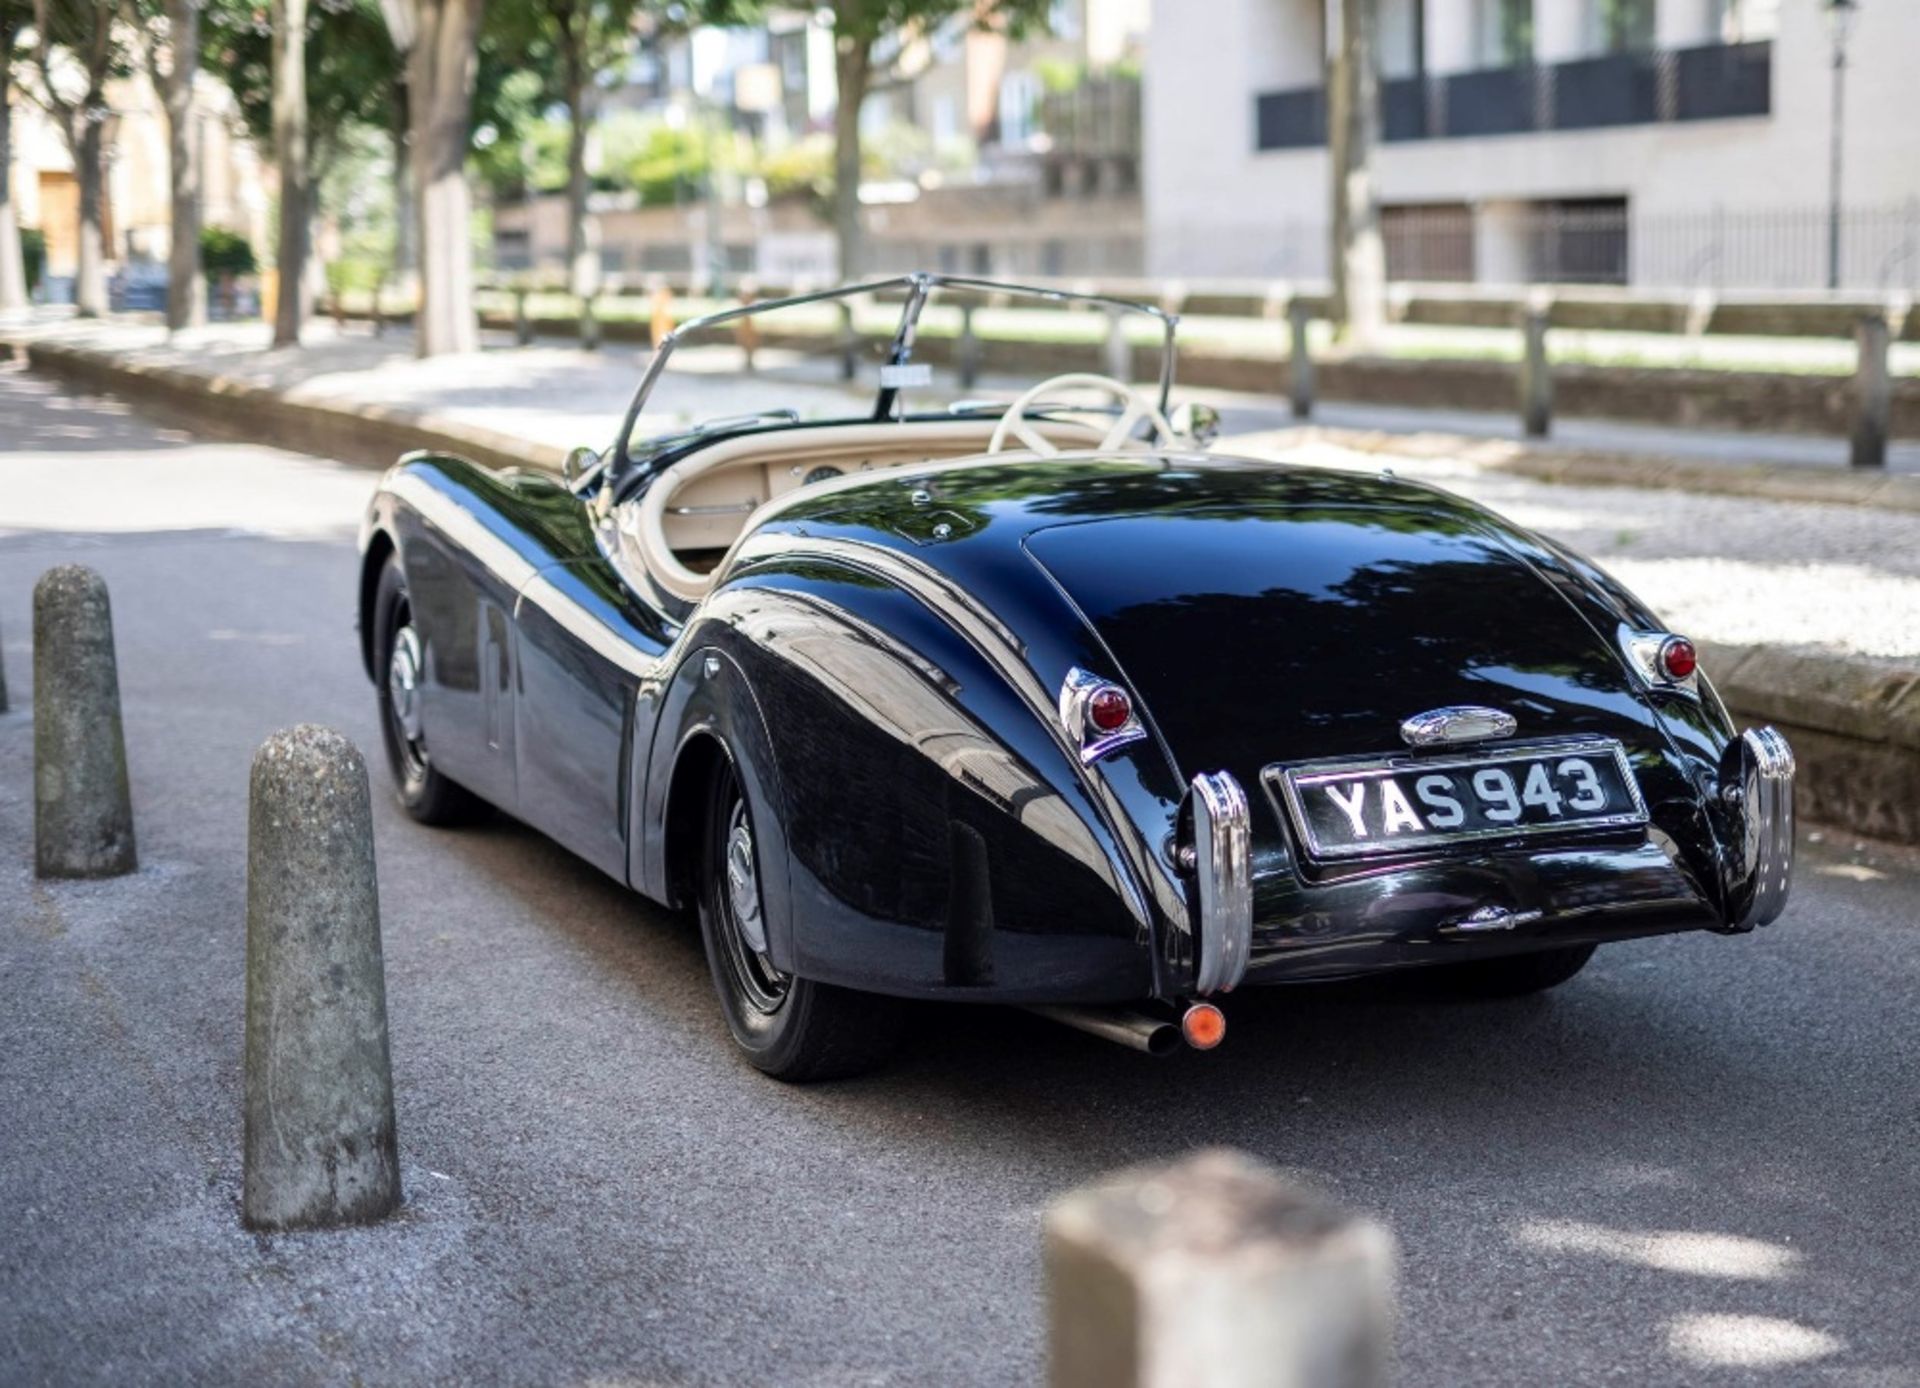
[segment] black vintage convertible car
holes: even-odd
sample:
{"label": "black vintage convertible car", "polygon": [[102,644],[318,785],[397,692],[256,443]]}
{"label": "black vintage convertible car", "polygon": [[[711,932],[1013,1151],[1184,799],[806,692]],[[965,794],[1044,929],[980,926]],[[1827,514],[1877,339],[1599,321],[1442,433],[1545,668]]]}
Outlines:
{"label": "black vintage convertible car", "polygon": [[[726,1022],[752,1063],[788,1080],[851,1074],[884,1058],[909,998],[1018,1003],[1148,1051],[1219,1044],[1222,997],[1240,986],[1338,979],[1417,966],[1453,990],[1506,996],[1564,982],[1605,942],[1680,930],[1747,931],[1783,910],[1793,854],[1792,753],[1773,730],[1736,733],[1687,642],[1593,564],[1446,491],[1387,476],[1213,456],[1203,409],[1169,412],[1175,322],[1146,306],[926,275],[722,311],[684,325],[658,345],[612,445],[574,451],[561,477],[416,453],[386,474],[366,520],[359,620],[400,799],[417,820],[447,824],[486,802],[524,820],[650,899],[696,909]],[[1036,360],[1115,362],[1108,375],[1043,379],[1011,400],[954,400],[932,369],[965,358],[974,314],[1023,327]],[[1159,376],[1145,392],[1112,377],[1128,360]]]}

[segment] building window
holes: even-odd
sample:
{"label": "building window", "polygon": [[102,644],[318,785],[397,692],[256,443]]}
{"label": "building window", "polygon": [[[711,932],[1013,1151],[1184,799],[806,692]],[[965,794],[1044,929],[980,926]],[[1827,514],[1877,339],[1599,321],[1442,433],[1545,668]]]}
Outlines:
{"label": "building window", "polygon": [[1653,48],[1655,43],[1655,0],[1600,0],[1601,41],[1604,51],[1612,53],[1645,51]]}
{"label": "building window", "polygon": [[1062,40],[1074,40],[1080,38],[1079,0],[1052,0],[1048,13],[1047,25],[1052,35]]}
{"label": "building window", "polygon": [[999,105],[1000,142],[1007,146],[1023,146],[1028,144],[1037,132],[1036,117],[1041,91],[1040,81],[1034,74],[1026,72],[1010,72],[1004,76],[1000,84]]}
{"label": "building window", "polygon": [[1475,46],[1478,61],[1482,67],[1505,67],[1526,65],[1532,62],[1534,41],[1533,0],[1478,0],[1474,6]]}
{"label": "building window", "polygon": [[957,100],[951,94],[943,94],[933,99],[930,112],[930,132],[936,152],[950,145],[961,136]]}
{"label": "building window", "polygon": [[1719,11],[1718,27],[1721,39],[1728,43],[1740,43],[1774,39],[1778,33],[1778,0],[1717,0]]}
{"label": "building window", "polygon": [[1629,231],[1628,202],[1626,197],[1547,201],[1535,204],[1529,212],[1528,276],[1529,282],[1620,284],[1629,282]]}

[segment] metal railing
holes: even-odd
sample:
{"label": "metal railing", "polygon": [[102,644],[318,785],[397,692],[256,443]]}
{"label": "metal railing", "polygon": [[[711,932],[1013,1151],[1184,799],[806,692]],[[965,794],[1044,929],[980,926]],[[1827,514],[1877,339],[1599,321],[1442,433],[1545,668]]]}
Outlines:
{"label": "metal railing", "polygon": [[1138,159],[1141,151],[1141,89],[1137,77],[1091,77],[1069,90],[1049,93],[1042,99],[1039,124],[1051,143],[1050,154],[1057,157],[1114,158]]}
{"label": "metal railing", "polygon": [[[1765,42],[1715,44],[1676,50],[1613,53],[1548,65],[1522,65],[1391,78],[1381,83],[1382,137],[1390,142],[1588,129],[1767,115],[1771,109],[1772,44]],[[1326,143],[1326,93],[1322,85],[1260,93],[1255,100],[1255,148],[1262,151],[1318,147]]]}
{"label": "metal railing", "polygon": [[[1696,212],[1643,212],[1624,199],[1500,204],[1475,208],[1465,202],[1382,209],[1389,280],[1431,283],[1614,285],[1647,292],[1802,293],[1826,289],[1829,213],[1819,206],[1709,209]],[[1178,264],[1178,256],[1205,257],[1236,276],[1318,281],[1328,276],[1329,230],[1320,216],[1212,224],[1162,229],[1160,259]],[[1849,207],[1840,218],[1840,283],[1845,293],[1920,297],[1920,199],[1903,204]]]}

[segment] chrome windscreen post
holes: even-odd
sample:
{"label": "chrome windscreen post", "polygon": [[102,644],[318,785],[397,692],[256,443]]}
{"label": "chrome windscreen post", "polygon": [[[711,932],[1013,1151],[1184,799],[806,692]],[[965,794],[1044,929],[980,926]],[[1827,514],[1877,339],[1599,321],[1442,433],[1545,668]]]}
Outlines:
{"label": "chrome windscreen post", "polygon": [[1197,886],[1199,939],[1194,987],[1196,995],[1230,991],[1244,976],[1249,960],[1252,924],[1251,837],[1249,806],[1243,788],[1225,771],[1198,775],[1192,780],[1193,870]]}

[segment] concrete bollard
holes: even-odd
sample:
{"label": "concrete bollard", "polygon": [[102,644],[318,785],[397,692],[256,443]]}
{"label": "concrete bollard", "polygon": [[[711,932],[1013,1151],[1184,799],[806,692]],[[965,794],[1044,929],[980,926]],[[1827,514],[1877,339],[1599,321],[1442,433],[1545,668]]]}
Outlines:
{"label": "concrete bollard", "polygon": [[579,348],[584,351],[597,351],[601,344],[601,328],[596,309],[596,295],[588,294],[582,297],[579,322]]}
{"label": "concrete bollard", "polygon": [[1310,418],[1315,392],[1315,371],[1309,343],[1310,313],[1307,303],[1299,298],[1292,298],[1287,305],[1290,339],[1290,395],[1292,414],[1297,419]]}
{"label": "concrete bollard", "polygon": [[1291,1184],[1272,1168],[1238,1152],[1214,1149],[1173,1163],[1126,1170],[1057,1200],[1045,1217],[1045,1259],[1049,1299],[1050,1381],[1054,1388],[1373,1388],[1388,1382],[1392,1364],[1395,1250],[1388,1230]]}
{"label": "concrete bollard", "polygon": [[397,1207],[401,1198],[368,781],[364,761],[349,739],[327,728],[304,724],[271,736],[256,753],[251,772],[248,839],[243,1219],[253,1229],[311,1228],[377,1220]]}
{"label": "concrete bollard", "polygon": [[977,335],[974,322],[975,306],[969,302],[961,306],[961,330],[956,346],[956,360],[961,388],[970,390],[976,386],[980,373],[982,353],[980,340]]}
{"label": "concrete bollard", "polygon": [[1520,371],[1520,408],[1523,431],[1529,438],[1545,438],[1550,433],[1553,402],[1552,378],[1547,352],[1548,309],[1537,305],[1528,307],[1522,314],[1523,352]]}
{"label": "concrete bollard", "polygon": [[1124,314],[1119,308],[1107,308],[1107,324],[1103,347],[1103,361],[1105,374],[1116,381],[1131,382],[1133,378],[1133,357]]}
{"label": "concrete bollard", "polygon": [[105,582],[97,573],[79,565],[64,565],[46,571],[35,586],[33,625],[36,873],[46,878],[98,878],[134,872],[137,859],[109,597]]}
{"label": "concrete bollard", "polygon": [[1857,362],[1854,384],[1856,414],[1851,438],[1850,461],[1854,468],[1886,468],[1888,441],[1891,426],[1892,382],[1890,355],[1892,333],[1889,315],[1883,311],[1863,314],[1856,324]]}
{"label": "concrete bollard", "polygon": [[836,302],[840,320],[839,334],[840,376],[842,381],[852,381],[856,379],[858,367],[859,338],[856,332],[852,306],[843,300]]}
{"label": "concrete bollard", "polygon": [[532,323],[528,310],[528,291],[523,286],[514,290],[514,339],[517,347],[526,347],[531,345],[534,337]]}

